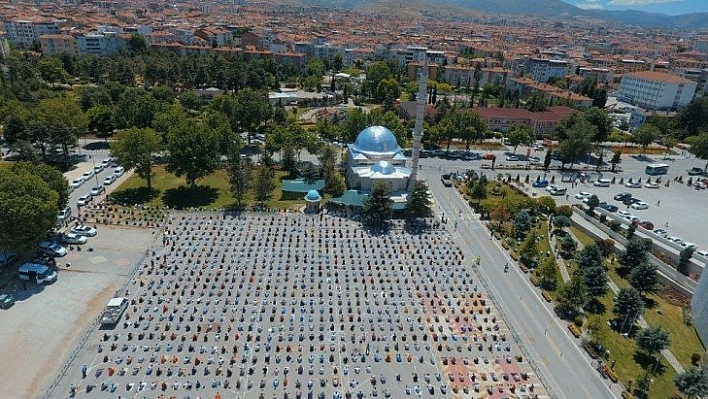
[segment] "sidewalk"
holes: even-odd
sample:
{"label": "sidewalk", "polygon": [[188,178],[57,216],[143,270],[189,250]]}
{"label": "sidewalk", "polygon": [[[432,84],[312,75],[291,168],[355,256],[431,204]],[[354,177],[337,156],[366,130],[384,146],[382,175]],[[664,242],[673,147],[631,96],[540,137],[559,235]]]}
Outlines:
{"label": "sidewalk", "polygon": [[[586,228],[596,233],[601,237],[606,235],[605,233],[583,218],[573,213],[571,218],[574,223],[581,224]],[[677,373],[683,373],[684,369],[672,353],[667,349],[663,349],[661,353],[671,365]],[[619,292],[619,287],[608,277],[608,284],[611,290],[616,294]],[[638,321],[641,328],[648,328],[649,326],[641,315],[638,320]],[[580,250],[584,247],[583,243],[578,240],[577,237],[574,237],[577,243],[578,250]],[[616,242],[615,246],[619,251],[623,251],[626,249],[622,245]],[[561,274],[565,268],[565,263],[561,267]],[[573,232],[569,232],[573,237]],[[556,248],[552,244],[552,249]]]}

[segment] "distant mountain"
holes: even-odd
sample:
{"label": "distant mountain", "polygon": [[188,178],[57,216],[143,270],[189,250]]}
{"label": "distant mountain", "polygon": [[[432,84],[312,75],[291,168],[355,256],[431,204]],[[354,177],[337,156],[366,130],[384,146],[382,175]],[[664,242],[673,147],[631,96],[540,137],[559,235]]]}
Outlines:
{"label": "distant mountain", "polygon": [[585,10],[559,0],[415,0],[411,1],[402,0],[398,1],[390,0],[299,0],[304,4],[312,4],[349,9],[370,11],[378,9],[384,9],[389,13],[411,8],[418,12],[425,13],[426,9],[437,12],[442,8],[447,10],[454,9],[466,10],[493,14],[526,15],[561,20],[565,18],[582,17],[609,21],[622,24],[658,28],[681,29],[708,29],[708,13],[697,13],[671,16],[631,10],[623,11],[593,10]]}

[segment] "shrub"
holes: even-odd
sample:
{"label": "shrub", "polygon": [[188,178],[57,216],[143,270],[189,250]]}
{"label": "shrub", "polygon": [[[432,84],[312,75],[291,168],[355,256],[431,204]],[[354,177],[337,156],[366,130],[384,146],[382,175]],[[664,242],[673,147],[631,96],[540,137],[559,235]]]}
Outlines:
{"label": "shrub", "polygon": [[576,326],[581,327],[582,327],[583,323],[583,317],[580,315],[576,315],[573,320],[573,322]]}
{"label": "shrub", "polygon": [[622,223],[616,220],[612,220],[610,223],[610,226],[609,226],[611,230],[617,232],[619,231]]}
{"label": "shrub", "polygon": [[691,356],[691,360],[692,364],[697,365],[700,361],[701,357],[700,354],[696,353],[693,353]]}
{"label": "shrub", "polygon": [[606,222],[607,218],[608,217],[604,214],[601,214],[599,218],[599,221],[604,224]]}
{"label": "shrub", "polygon": [[562,205],[555,208],[555,215],[558,216],[562,215],[563,216],[570,217],[568,218],[572,217],[573,212],[571,206],[567,205]]}

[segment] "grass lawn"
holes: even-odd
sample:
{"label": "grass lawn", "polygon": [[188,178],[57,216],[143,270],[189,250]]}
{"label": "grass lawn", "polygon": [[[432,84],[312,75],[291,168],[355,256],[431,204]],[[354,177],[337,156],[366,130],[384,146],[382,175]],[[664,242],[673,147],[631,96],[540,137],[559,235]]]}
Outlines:
{"label": "grass lawn", "polygon": [[[192,188],[187,186],[185,178],[180,178],[166,171],[164,166],[153,167],[152,188],[151,192],[147,190],[145,180],[135,174],[118,187],[112,194],[120,202],[127,204],[146,204],[157,207],[167,207],[180,209],[201,207],[212,209],[222,209],[235,205],[235,201],[231,193],[227,174],[225,170],[221,169],[206,177],[197,181],[196,187]],[[280,180],[288,174],[286,172],[276,171],[276,187],[266,205],[278,209],[284,209],[303,204],[303,199],[285,199],[281,190]],[[255,204],[253,193],[249,192],[246,199],[247,204]]]}

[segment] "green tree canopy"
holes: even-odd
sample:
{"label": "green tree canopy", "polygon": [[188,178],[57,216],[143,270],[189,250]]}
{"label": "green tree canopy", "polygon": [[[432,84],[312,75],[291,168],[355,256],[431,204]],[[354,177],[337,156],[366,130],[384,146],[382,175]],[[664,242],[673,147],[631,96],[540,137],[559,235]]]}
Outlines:
{"label": "green tree canopy", "polygon": [[643,151],[644,152],[648,146],[656,141],[660,137],[661,133],[659,129],[655,126],[649,123],[645,123],[637,129],[632,136],[632,141],[637,144],[641,146]]}
{"label": "green tree canopy", "polygon": [[628,241],[624,253],[620,255],[618,259],[621,265],[628,268],[632,269],[642,263],[646,261],[647,255],[647,248],[644,242],[640,240],[635,238]]}
{"label": "green tree canopy", "polygon": [[392,216],[392,207],[393,201],[390,199],[391,193],[388,185],[382,182],[375,182],[370,193],[365,202],[364,211],[365,220],[368,225],[376,227],[383,227]]}
{"label": "green tree canopy", "polygon": [[153,154],[160,150],[160,136],[153,130],[149,128],[131,128],[118,133],[110,145],[111,149],[111,155],[117,158],[118,162],[127,169],[135,168],[136,173],[142,178],[146,179],[147,188],[151,190],[151,172],[153,164]]}
{"label": "green tree canopy", "polygon": [[586,304],[589,298],[588,297],[585,285],[579,275],[574,275],[568,282],[564,284],[558,289],[556,298],[559,305],[563,310],[575,311]]}
{"label": "green tree canopy", "polygon": [[657,266],[646,260],[634,267],[628,275],[627,278],[631,285],[641,293],[653,291],[656,289],[659,283],[659,277],[657,271]]}
{"label": "green tree canopy", "polygon": [[595,143],[601,143],[607,141],[612,131],[612,121],[606,110],[593,106],[585,112],[585,119],[591,124],[596,127],[596,133],[592,140]]}
{"label": "green tree canopy", "polygon": [[670,340],[668,332],[659,327],[648,327],[650,328],[645,328],[639,331],[635,337],[639,349],[650,355],[654,356],[659,352],[669,346]]}
{"label": "green tree canopy", "polygon": [[533,131],[529,126],[521,125],[513,125],[509,130],[507,138],[509,145],[514,146],[514,153],[516,153],[517,147],[520,145],[530,145],[535,139]]}
{"label": "green tree canopy", "polygon": [[697,158],[702,159],[707,161],[707,162],[704,168],[704,172],[708,172],[708,131],[706,132],[702,132],[700,135],[692,137],[688,140],[690,144],[689,151],[694,154]]}
{"label": "green tree canopy", "polygon": [[47,231],[56,225],[58,209],[58,194],[41,178],[31,173],[26,173],[22,167],[23,171],[18,174],[6,168],[0,168],[0,209],[4,210],[0,214],[0,250],[28,251],[34,248],[39,241],[46,236]]}
{"label": "green tree canopy", "polygon": [[609,289],[607,272],[603,264],[593,264],[592,266],[581,269],[579,272],[582,276],[588,296],[593,300],[599,299],[607,293]]}
{"label": "green tree canopy", "polygon": [[197,179],[207,176],[216,170],[220,165],[219,136],[203,122],[194,123],[190,121],[186,121],[174,127],[168,134],[168,143],[169,159],[167,170],[179,177],[184,176],[190,186],[194,186]]}
{"label": "green tree canopy", "polygon": [[581,270],[592,266],[599,265],[604,267],[603,263],[604,257],[602,254],[598,245],[594,243],[586,246],[575,254],[575,260]]}
{"label": "green tree canopy", "polygon": [[431,202],[428,196],[429,187],[422,181],[419,180],[414,182],[413,189],[407,200],[406,207],[406,216],[413,218],[422,218],[430,216],[431,212]]}
{"label": "green tree canopy", "polygon": [[252,172],[251,171],[251,163],[249,158],[245,156],[242,157],[240,152],[241,150],[239,143],[233,142],[229,147],[228,153],[227,170],[231,191],[235,199],[238,206],[241,206],[251,185]]}
{"label": "green tree canopy", "polygon": [[673,380],[677,389],[689,399],[695,399],[707,396],[708,394],[708,370],[702,367],[692,367],[692,368],[683,373],[676,375]]}
{"label": "green tree canopy", "polygon": [[69,198],[68,186],[68,182],[61,171],[49,165],[40,163],[36,164],[25,162],[18,162],[13,164],[11,168],[12,172],[18,175],[28,174],[41,178],[47,185],[47,186],[57,194],[57,209],[63,209],[67,206]]}
{"label": "green tree canopy", "polygon": [[622,322],[634,323],[643,313],[645,304],[639,291],[634,288],[621,288],[614,300],[613,311],[617,318]]}
{"label": "green tree canopy", "polygon": [[531,218],[527,210],[520,210],[514,220],[514,231],[518,237],[525,237],[531,227]]}

